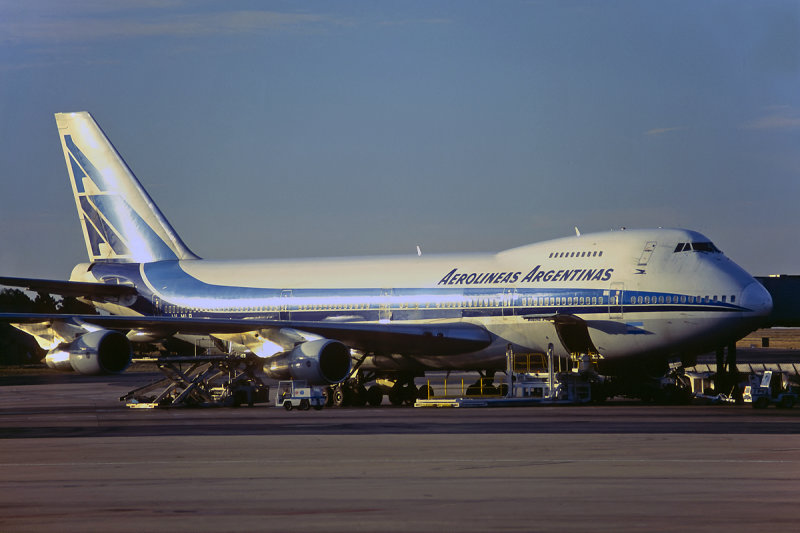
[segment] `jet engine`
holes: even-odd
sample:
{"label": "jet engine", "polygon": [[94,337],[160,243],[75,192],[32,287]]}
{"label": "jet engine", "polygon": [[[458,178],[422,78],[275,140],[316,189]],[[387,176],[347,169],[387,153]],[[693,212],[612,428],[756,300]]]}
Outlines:
{"label": "jet engine", "polygon": [[339,383],[348,377],[351,367],[350,349],[341,342],[328,339],[320,339],[301,343],[292,350],[269,359],[264,366],[264,372],[272,379],[294,379],[307,381],[309,385],[327,385]]}
{"label": "jet engine", "polygon": [[114,374],[123,372],[130,364],[133,354],[131,344],[125,335],[116,331],[98,330],[81,335],[71,342],[50,350],[45,358],[48,367],[60,370],[72,370],[85,375]]}

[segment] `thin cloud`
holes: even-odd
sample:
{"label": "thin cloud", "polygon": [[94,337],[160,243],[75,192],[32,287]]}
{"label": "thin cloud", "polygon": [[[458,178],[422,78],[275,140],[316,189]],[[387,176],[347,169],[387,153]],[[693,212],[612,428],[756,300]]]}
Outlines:
{"label": "thin cloud", "polygon": [[800,110],[795,109],[790,106],[774,106],[766,109],[771,113],[746,123],[742,127],[743,129],[760,130],[784,130],[800,128]]}
{"label": "thin cloud", "polygon": [[18,44],[36,42],[77,42],[159,36],[190,37],[247,33],[256,33],[273,30],[306,30],[327,25],[345,25],[348,21],[324,15],[262,11],[234,11],[193,15],[169,14],[161,13],[157,16],[136,18],[96,17],[37,19],[0,22],[0,34],[6,42]]}
{"label": "thin cloud", "polygon": [[423,24],[430,24],[437,25],[452,24],[454,20],[446,18],[429,18],[427,19],[411,19],[389,20],[381,20],[377,25],[384,26],[399,26]]}
{"label": "thin cloud", "polygon": [[647,131],[644,135],[653,136],[657,136],[672,132],[678,131],[682,131],[686,129],[685,127],[667,127],[665,128],[655,128]]}

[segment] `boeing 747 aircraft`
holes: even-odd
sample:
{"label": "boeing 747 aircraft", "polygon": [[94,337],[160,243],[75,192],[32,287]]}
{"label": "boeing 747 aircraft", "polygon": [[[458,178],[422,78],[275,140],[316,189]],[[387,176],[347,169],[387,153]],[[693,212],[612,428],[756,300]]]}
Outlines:
{"label": "boeing 747 aircraft", "polygon": [[399,386],[407,386],[427,369],[492,370],[505,368],[507,347],[522,353],[591,354],[609,366],[689,357],[727,345],[756,328],[773,307],[765,288],[698,232],[682,229],[629,230],[580,235],[527,245],[497,253],[286,260],[211,261],[198,258],[182,241],[89,113],[56,113],[56,121],[89,260],[75,267],[68,281],[1,278],[0,283],[60,294],[76,295],[111,314],[103,316],[6,315],[2,318],[33,335],[48,352],[46,360],[51,367],[71,367],[82,373],[121,372],[131,363],[131,341],[148,341],[173,336],[195,340],[199,334],[224,342],[233,352],[254,354],[263,359],[265,372],[272,377],[305,379],[318,384],[337,384],[350,377],[352,360],[373,377],[392,377]]}

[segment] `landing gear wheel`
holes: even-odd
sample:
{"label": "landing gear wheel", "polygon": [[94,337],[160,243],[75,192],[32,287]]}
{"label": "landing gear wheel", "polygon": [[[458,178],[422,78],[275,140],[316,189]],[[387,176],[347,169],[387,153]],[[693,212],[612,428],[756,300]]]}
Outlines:
{"label": "landing gear wheel", "polygon": [[417,399],[424,400],[430,399],[434,397],[434,390],[431,386],[426,384],[420,387],[417,394]]}
{"label": "landing gear wheel", "polygon": [[410,384],[403,388],[403,403],[410,406],[415,403],[419,393],[415,385],[414,384]]}
{"label": "landing gear wheel", "polygon": [[394,406],[398,406],[402,405],[403,401],[403,390],[402,386],[396,385],[393,386],[388,395],[390,403]]}
{"label": "landing gear wheel", "polygon": [[345,391],[339,386],[335,386],[337,387],[332,388],[332,398],[333,406],[338,407],[344,407],[346,398],[345,395]]}
{"label": "landing gear wheel", "polygon": [[322,392],[324,400],[324,404],[327,408],[333,406],[333,398],[332,387],[328,386],[323,388]]}
{"label": "landing gear wheel", "polygon": [[355,388],[349,391],[350,395],[350,404],[354,406],[361,407],[365,406],[367,403],[367,389],[362,385],[360,385]]}
{"label": "landing gear wheel", "polygon": [[379,385],[372,385],[366,392],[366,397],[367,403],[371,406],[376,407],[381,405],[383,398],[383,391]]}

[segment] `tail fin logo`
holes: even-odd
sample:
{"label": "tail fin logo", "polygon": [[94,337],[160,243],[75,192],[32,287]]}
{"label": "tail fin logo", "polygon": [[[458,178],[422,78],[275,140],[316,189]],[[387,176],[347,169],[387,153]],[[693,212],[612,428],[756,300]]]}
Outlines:
{"label": "tail fin logo", "polygon": [[88,113],[69,113],[56,115],[68,170],[90,260],[108,262],[147,262],[196,258],[181,241],[103,133]]}
{"label": "tail fin logo", "polygon": [[[128,204],[122,196],[109,191],[103,176],[75,145],[70,135],[65,135],[64,139],[68,150],[74,182],[79,212],[83,225],[91,261],[143,262],[178,258],[169,248]],[[132,237],[131,242],[124,237]]]}

